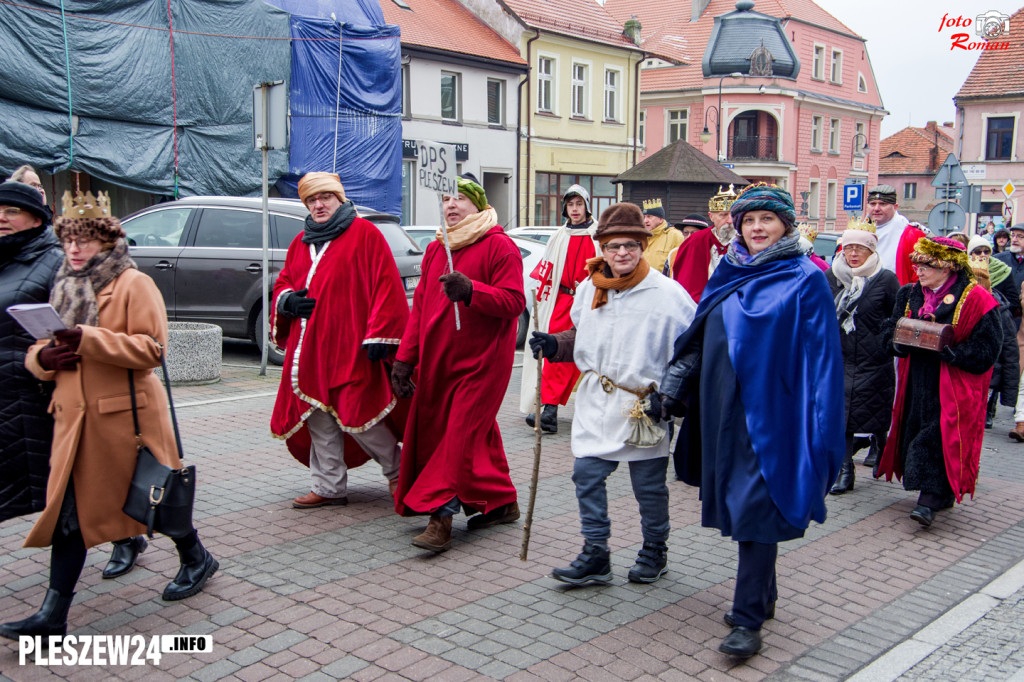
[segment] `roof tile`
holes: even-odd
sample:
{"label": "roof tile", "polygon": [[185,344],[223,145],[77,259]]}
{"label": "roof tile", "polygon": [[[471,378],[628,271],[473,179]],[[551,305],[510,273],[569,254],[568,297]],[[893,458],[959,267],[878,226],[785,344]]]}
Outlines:
{"label": "roof tile", "polygon": [[406,11],[390,0],[379,0],[386,22],[400,26],[402,44],[425,47],[520,64],[526,63],[520,54],[518,48],[507,41],[456,0],[403,0],[411,8]]}
{"label": "roof tile", "polygon": [[954,140],[940,129],[935,129],[929,124],[927,128],[907,127],[880,141],[879,168],[879,175],[930,175],[935,173],[946,157],[953,150]]}
{"label": "roof tile", "polygon": [[[1010,17],[1011,30],[995,43],[1009,43],[1009,49],[990,49],[981,51],[974,67],[959,91],[954,97],[954,101],[962,98],[981,97],[1018,97],[1024,94],[1024,24],[1021,20],[1024,16],[1024,8],[1021,8]],[[981,42],[972,32],[969,42]]]}

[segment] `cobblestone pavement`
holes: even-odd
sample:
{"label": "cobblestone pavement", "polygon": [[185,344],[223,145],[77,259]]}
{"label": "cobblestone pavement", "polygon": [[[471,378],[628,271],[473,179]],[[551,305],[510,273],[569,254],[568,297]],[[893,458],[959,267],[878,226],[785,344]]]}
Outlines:
{"label": "cobblestone pavement", "polygon": [[[588,680],[837,680],[861,673],[861,679],[1011,679],[1023,665],[1024,578],[1007,592],[985,587],[1024,560],[1024,449],[1005,438],[1013,417],[1005,407],[987,436],[976,498],[941,515],[929,530],[908,518],[916,498],[898,485],[873,480],[860,465],[855,492],[828,499],[829,518],[800,539],[780,545],[778,617],[764,625],[764,652],[744,663],[717,653],[734,587],[736,547],[713,530],[702,528],[696,490],[671,481],[670,573],[652,585],[633,585],[624,578],[642,542],[636,508],[625,469],[608,479],[615,581],[611,586],[569,589],[548,577],[552,568],[568,564],[581,547],[569,444],[572,405],[559,411],[559,434],[544,437],[539,486],[528,561],[519,560],[522,522],[471,533],[457,516],[452,550],[436,556],[409,545],[426,520],[395,516],[379,467],[372,462],[350,472],[348,507],[292,510],[290,499],[309,490],[309,475],[269,433],[268,420],[281,370],[273,368],[262,378],[247,359],[226,361],[222,383],[175,389],[187,461],[198,466],[200,482],[195,514],[200,535],[222,564],[202,593],[183,602],[163,603],[159,593],[178,567],[171,541],[157,537],[131,574],[109,582],[99,578],[110,545],[91,550],[68,623],[72,634],[212,634],[215,650],[200,655],[165,654],[159,666],[19,666],[16,643],[0,643],[0,680],[74,679],[319,680]],[[20,548],[34,516],[0,524],[0,622],[20,618],[37,610],[46,586],[49,552]],[[518,370],[498,416],[524,513],[531,471],[534,436],[518,413]],[[930,624],[946,634],[928,637]]]}

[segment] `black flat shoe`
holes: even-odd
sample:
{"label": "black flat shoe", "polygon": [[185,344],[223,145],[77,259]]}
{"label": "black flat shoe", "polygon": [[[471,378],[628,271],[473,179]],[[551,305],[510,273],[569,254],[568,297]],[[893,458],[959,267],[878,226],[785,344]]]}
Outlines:
{"label": "black flat shoe", "polygon": [[144,536],[134,536],[128,540],[115,542],[110,558],[102,573],[103,579],[110,579],[118,577],[127,573],[135,567],[138,557],[149,546]]}
{"label": "black flat shoe", "polygon": [[934,519],[934,511],[930,508],[919,504],[910,514],[910,518],[914,520],[925,527],[929,527],[932,523]]}
{"label": "black flat shoe", "polygon": [[723,640],[719,647],[719,651],[728,655],[740,658],[748,658],[758,653],[763,648],[759,630],[753,630],[740,626],[735,626],[729,634]]}

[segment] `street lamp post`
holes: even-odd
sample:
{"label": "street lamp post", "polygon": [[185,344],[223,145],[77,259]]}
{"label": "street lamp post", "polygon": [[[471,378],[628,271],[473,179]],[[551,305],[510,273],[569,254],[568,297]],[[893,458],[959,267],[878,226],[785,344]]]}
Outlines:
{"label": "street lamp post", "polygon": [[856,133],[853,137],[852,142],[851,161],[858,155],[857,140],[861,137],[864,141],[864,145],[860,149],[860,156],[866,156],[870,150],[868,140],[865,134],[861,133]]}
{"label": "street lamp post", "polygon": [[733,72],[728,74],[723,74],[720,78],[718,93],[718,104],[717,108],[713,106],[706,107],[704,128],[700,136],[701,141],[705,144],[710,141],[710,133],[707,126],[707,115],[710,110],[716,111],[716,158],[720,163],[723,159],[721,152],[722,104],[722,90],[724,78],[728,77],[733,78],[740,78],[744,75],[739,72]]}

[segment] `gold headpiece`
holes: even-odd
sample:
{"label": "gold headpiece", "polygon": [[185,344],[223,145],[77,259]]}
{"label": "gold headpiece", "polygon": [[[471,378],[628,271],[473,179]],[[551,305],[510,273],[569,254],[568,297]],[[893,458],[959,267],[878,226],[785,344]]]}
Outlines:
{"label": "gold headpiece", "polygon": [[797,228],[800,234],[813,244],[818,234],[817,228],[807,223],[798,223]]}
{"label": "gold headpiece", "polygon": [[861,230],[869,232],[873,234],[876,233],[876,226],[868,220],[858,219],[860,218],[854,218],[849,220],[845,229],[852,230]]}
{"label": "gold headpiece", "polygon": [[720,185],[719,192],[709,200],[709,211],[714,212],[720,212],[729,211],[737,196],[734,190],[734,185],[730,183],[728,191],[723,191]]}
{"label": "gold headpiece", "polygon": [[644,211],[656,208],[662,208],[662,199],[660,198],[653,199],[643,200],[642,207]]}
{"label": "gold headpiece", "polygon": [[965,247],[960,242],[944,237],[922,237],[915,243],[914,250],[908,255],[913,264],[945,265],[955,270],[965,270],[969,276],[973,275]]}
{"label": "gold headpiece", "polygon": [[83,195],[81,191],[77,192],[73,199],[70,191],[66,190],[62,196],[63,216],[70,218],[111,218],[109,193],[99,191],[95,197],[90,190]]}

